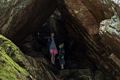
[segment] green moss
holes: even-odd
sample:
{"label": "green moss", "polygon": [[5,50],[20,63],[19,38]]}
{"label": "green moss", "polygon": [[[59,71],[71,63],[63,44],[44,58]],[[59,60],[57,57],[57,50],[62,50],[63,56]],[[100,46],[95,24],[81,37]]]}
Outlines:
{"label": "green moss", "polygon": [[19,48],[14,45],[11,41],[1,35],[0,36],[0,41],[2,41],[0,44],[0,80],[25,80],[28,78],[26,77],[30,75],[29,74],[26,70],[26,69],[23,68],[16,63],[17,62],[19,61],[24,62],[24,59],[26,62],[26,59],[22,53],[19,49]]}
{"label": "green moss", "polygon": [[43,69],[41,61],[42,59],[40,61],[33,58],[29,56],[25,56],[20,50],[13,42],[1,35],[0,36],[0,80],[31,80],[29,79],[34,80],[46,80],[48,79],[44,76],[47,76],[44,69]]}
{"label": "green moss", "polygon": [[[17,80],[19,78],[23,78],[26,79],[24,78],[30,74],[24,69],[14,62],[6,53],[3,48],[0,47],[0,55],[1,53],[0,58],[1,60],[5,62],[1,62],[2,64],[0,66],[0,78],[3,80],[7,80],[7,79],[12,80]],[[6,79],[4,79],[5,77]],[[22,80],[24,79],[20,79]]]}
{"label": "green moss", "polygon": [[[6,54],[10,57],[17,63],[19,63],[25,66],[25,65],[28,66],[30,65],[28,60],[27,60],[25,56],[16,45],[12,43],[13,42],[9,40],[1,35],[0,36],[0,41],[2,41],[1,45],[0,46],[5,50]],[[21,67],[23,67],[22,65]],[[26,66],[26,68],[27,68],[27,67]]]}

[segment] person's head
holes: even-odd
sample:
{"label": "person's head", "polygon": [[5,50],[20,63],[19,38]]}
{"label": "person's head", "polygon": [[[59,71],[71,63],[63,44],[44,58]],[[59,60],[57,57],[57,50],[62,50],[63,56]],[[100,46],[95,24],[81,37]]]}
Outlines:
{"label": "person's head", "polygon": [[59,46],[59,48],[63,48],[64,47],[64,43],[61,43]]}
{"label": "person's head", "polygon": [[51,33],[51,37],[54,37],[54,33]]}

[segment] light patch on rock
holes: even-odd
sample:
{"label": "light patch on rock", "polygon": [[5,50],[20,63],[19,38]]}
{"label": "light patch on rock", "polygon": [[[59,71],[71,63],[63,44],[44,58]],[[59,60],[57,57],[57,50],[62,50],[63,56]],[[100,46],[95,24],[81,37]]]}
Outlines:
{"label": "light patch on rock", "polygon": [[111,59],[120,67],[120,60],[116,55],[112,53],[109,57]]}
{"label": "light patch on rock", "polygon": [[120,36],[120,21],[118,16],[116,15],[115,15],[110,18],[112,19],[108,19],[104,20],[100,23],[99,34],[102,35],[102,34],[108,32],[106,33],[113,34],[119,36]]}
{"label": "light patch on rock", "polygon": [[74,10],[74,11],[77,15],[79,12],[80,11]]}
{"label": "light patch on rock", "polygon": [[113,1],[120,6],[120,0],[111,0]]}

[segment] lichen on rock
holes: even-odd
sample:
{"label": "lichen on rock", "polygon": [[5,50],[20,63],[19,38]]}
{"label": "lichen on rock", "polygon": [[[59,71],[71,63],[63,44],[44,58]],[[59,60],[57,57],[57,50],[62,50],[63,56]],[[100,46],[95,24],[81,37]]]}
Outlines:
{"label": "lichen on rock", "polygon": [[[19,80],[17,79],[22,80],[27,80],[28,75],[29,77],[29,72],[27,72],[27,70],[18,65],[15,61],[15,59],[18,59],[20,58],[20,56],[18,52],[20,51],[17,51],[17,48],[12,42],[1,35],[0,36],[0,43],[1,41],[0,46],[0,80]],[[12,50],[10,52],[6,49],[9,47],[11,47]],[[12,57],[11,59],[11,55],[14,55],[12,54],[16,55],[16,58],[14,57],[15,58]]]}
{"label": "lichen on rock", "polygon": [[49,66],[49,65],[45,59],[41,57],[42,58],[33,58],[22,53],[22,51],[10,40],[1,35],[0,36],[0,80],[53,80],[53,76],[54,78],[52,71],[51,73],[50,69],[45,67],[44,62],[48,68]]}

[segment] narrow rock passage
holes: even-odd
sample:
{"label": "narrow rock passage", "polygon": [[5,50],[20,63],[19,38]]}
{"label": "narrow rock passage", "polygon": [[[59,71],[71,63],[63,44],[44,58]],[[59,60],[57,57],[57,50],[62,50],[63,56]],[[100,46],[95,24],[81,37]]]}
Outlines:
{"label": "narrow rock passage", "polygon": [[[61,70],[60,67],[59,61],[56,55],[56,64],[54,65],[52,65],[50,59],[50,55],[48,47],[48,40],[50,29],[50,27],[48,23],[47,23],[41,27],[43,28],[39,30],[39,31],[32,34],[24,41],[25,44],[21,47],[22,51],[28,55],[39,58],[42,57],[43,57],[48,61],[50,66],[48,67],[47,65],[46,67],[50,68],[50,69],[57,77],[54,78],[59,78],[61,80],[82,80],[80,79],[86,80],[99,80],[97,79],[93,79],[97,77],[98,76],[103,78],[98,79],[100,80],[103,80],[104,76],[102,74],[104,73],[96,67],[96,66],[89,58],[86,54],[87,54],[87,49],[88,49],[86,45],[86,41],[81,37],[79,41],[79,43],[75,41],[75,39],[70,36],[67,31],[64,27],[64,23],[63,23],[59,21],[58,25],[57,29],[58,29],[57,33],[55,37],[57,47],[62,40],[65,44],[65,69]],[[52,73],[46,73],[47,75]],[[42,61],[45,63],[47,63],[43,61],[45,60]]]}
{"label": "narrow rock passage", "polygon": [[[120,49],[119,51],[120,45],[119,35],[120,27],[120,11],[119,5],[110,0],[51,0],[0,0],[0,65],[0,80],[7,80],[7,76],[11,79],[18,80],[59,80],[57,79],[64,80],[119,80],[120,74]],[[65,55],[61,54],[65,61],[64,69],[61,69],[59,54],[55,55],[55,65],[53,58],[54,60],[53,53],[51,56],[49,48],[51,49],[49,46],[53,39],[54,48],[60,50],[65,50]],[[104,19],[110,19],[107,21],[108,25],[104,24]],[[51,36],[51,32],[55,34],[54,38],[50,38]],[[58,46],[64,42],[64,48]],[[101,26],[101,21],[103,21]],[[98,33],[100,29],[100,34]],[[16,45],[12,44],[15,43]],[[52,60],[51,58],[52,55]]]}

